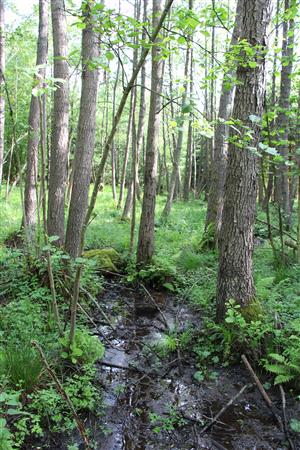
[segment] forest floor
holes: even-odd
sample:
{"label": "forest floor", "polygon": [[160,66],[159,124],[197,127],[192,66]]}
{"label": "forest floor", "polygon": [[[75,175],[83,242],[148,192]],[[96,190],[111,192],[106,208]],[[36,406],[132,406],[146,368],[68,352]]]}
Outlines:
{"label": "forest floor", "polygon": [[[113,287],[110,282],[105,288],[101,298],[101,304],[109,305],[108,310],[123,311],[117,318],[115,331],[102,327],[111,346],[107,345],[105,358],[99,369],[99,375],[104,387],[104,401],[107,406],[105,421],[105,425],[110,432],[105,438],[99,438],[99,449],[104,450],[189,449],[280,450],[286,448],[284,436],[251,379],[248,372],[239,364],[225,368],[214,366],[215,375],[214,379],[197,382],[193,377],[197,369],[197,361],[190,352],[174,351],[167,357],[162,359],[156,355],[151,344],[158,341],[173,328],[183,331],[188,324],[201,329],[201,314],[197,313],[187,304],[172,296],[156,292],[149,293],[154,301],[149,300],[149,295],[142,290],[134,291],[117,283]],[[246,384],[250,385],[241,396],[227,409],[207,432],[201,433],[204,427]],[[297,415],[299,408],[289,395],[288,404],[289,413]],[[280,409],[280,397],[274,388],[269,394]],[[300,449],[300,438],[296,445]]]}
{"label": "forest floor", "polygon": [[[205,203],[196,199],[186,204],[176,201],[169,222],[162,225],[158,218],[165,199],[158,197],[155,266],[139,274],[128,256],[130,223],[120,221],[120,212],[115,209],[110,192],[105,191],[96,208],[97,216],[90,225],[87,238],[87,249],[114,247],[122,255],[127,263],[121,274],[109,275],[97,272],[92,278],[84,279],[84,286],[90,288],[99,307],[83,299],[89,318],[79,312],[79,326],[85,326],[105,344],[105,358],[97,362],[93,396],[101,401],[102,414],[80,412],[88,428],[95,450],[190,450],[194,449],[261,450],[281,450],[289,448],[284,435],[241,361],[241,353],[245,351],[278,410],[282,411],[282,400],[278,386],[273,386],[274,376],[263,370],[267,350],[276,346],[284,352],[288,349],[294,349],[295,359],[299,357],[298,341],[290,341],[290,336],[298,338],[299,330],[293,323],[299,321],[300,269],[291,259],[286,268],[275,264],[266,236],[266,227],[259,223],[256,228],[255,275],[258,297],[263,304],[264,314],[250,323],[245,322],[237,309],[231,308],[232,316],[224,326],[214,325],[214,301],[217,267],[217,255],[211,251],[199,251],[199,244],[204,229]],[[19,330],[29,329],[30,337],[39,340],[45,349],[56,338],[54,333],[45,336],[45,327],[42,322],[47,323],[47,307],[44,300],[45,289],[35,277],[33,286],[14,266],[21,258],[3,245],[1,252],[2,276],[8,286],[7,294],[1,297],[3,315],[0,321],[0,330],[8,343]],[[49,430],[45,429],[43,438],[25,438],[25,449],[48,448],[59,450],[81,448],[75,432],[55,433],[48,411]],[[10,201],[2,204],[3,222],[0,238],[1,243],[12,232],[18,229],[20,219],[17,215],[19,199],[15,193]],[[285,385],[287,419],[300,423],[299,383],[297,377],[295,382]],[[43,408],[58,408],[57,418],[62,409],[58,404],[53,406],[53,387],[42,386],[42,391],[36,393],[37,402],[45,401],[47,391],[50,404],[45,403]],[[208,429],[204,429],[224,406],[247,385],[243,392]],[[300,448],[300,434],[290,430],[296,449]],[[274,314],[281,329],[274,333]],[[30,402],[23,407],[35,414]],[[95,287],[99,282],[101,286],[97,295]],[[43,424],[43,411],[38,411]],[[26,324],[23,317],[24,310],[27,315]],[[61,307],[67,316],[62,299]]]}

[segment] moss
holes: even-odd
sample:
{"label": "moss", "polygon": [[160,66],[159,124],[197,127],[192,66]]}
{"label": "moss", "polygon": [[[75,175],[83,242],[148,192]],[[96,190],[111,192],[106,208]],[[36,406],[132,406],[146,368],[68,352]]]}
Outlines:
{"label": "moss", "polygon": [[94,249],[84,252],[83,257],[89,259],[93,259],[97,261],[98,268],[104,270],[112,272],[118,272],[123,263],[122,257],[120,255],[115,249],[111,248],[104,249]]}
{"label": "moss", "polygon": [[241,313],[245,320],[249,323],[252,321],[258,320],[263,314],[263,310],[262,306],[260,302],[257,298],[254,298],[249,304],[242,308],[241,309]]}

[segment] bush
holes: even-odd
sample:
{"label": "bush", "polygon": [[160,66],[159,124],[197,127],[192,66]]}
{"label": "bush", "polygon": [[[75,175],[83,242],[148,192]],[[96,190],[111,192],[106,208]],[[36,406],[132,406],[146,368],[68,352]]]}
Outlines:
{"label": "bush", "polygon": [[62,346],[63,350],[61,356],[66,359],[70,359],[73,364],[78,363],[82,365],[89,364],[94,364],[98,360],[103,358],[105,350],[104,346],[97,337],[90,334],[87,330],[83,329],[77,329],[75,335],[74,342],[69,349],[69,331],[65,333],[64,337],[59,340],[59,341]]}

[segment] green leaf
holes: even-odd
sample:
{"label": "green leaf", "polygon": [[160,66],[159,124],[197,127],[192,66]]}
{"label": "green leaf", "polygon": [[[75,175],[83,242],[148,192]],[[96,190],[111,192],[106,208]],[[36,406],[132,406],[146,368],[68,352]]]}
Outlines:
{"label": "green leaf", "polygon": [[292,430],[293,431],[297,433],[300,433],[300,421],[294,418],[292,418],[290,422],[290,427]]}
{"label": "green leaf", "polygon": [[249,61],[249,63],[248,64],[250,68],[256,68],[257,66],[257,62],[253,61]]}
{"label": "green leaf", "polygon": [[10,408],[5,412],[9,415],[13,415],[20,414],[20,411],[16,409]]}
{"label": "green leaf", "polygon": [[114,55],[111,51],[107,51],[105,54],[105,55],[107,59],[108,60],[110,61],[114,59]]}
{"label": "green leaf", "polygon": [[203,372],[199,371],[198,371],[194,373],[193,376],[194,379],[199,382],[203,381],[205,377],[204,376]]}
{"label": "green leaf", "polygon": [[184,36],[180,36],[177,40],[178,44],[185,44],[186,42],[186,40]]}

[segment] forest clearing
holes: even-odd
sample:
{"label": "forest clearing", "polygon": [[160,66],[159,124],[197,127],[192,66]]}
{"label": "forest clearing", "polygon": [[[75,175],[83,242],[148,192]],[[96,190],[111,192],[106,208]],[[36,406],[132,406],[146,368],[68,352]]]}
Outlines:
{"label": "forest clearing", "polygon": [[299,4],[296,0],[30,0],[0,1],[0,450],[152,450],[176,449],[267,450],[300,449],[300,149]]}

